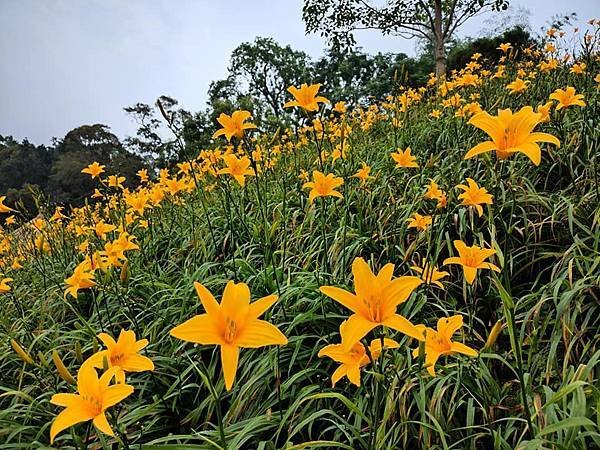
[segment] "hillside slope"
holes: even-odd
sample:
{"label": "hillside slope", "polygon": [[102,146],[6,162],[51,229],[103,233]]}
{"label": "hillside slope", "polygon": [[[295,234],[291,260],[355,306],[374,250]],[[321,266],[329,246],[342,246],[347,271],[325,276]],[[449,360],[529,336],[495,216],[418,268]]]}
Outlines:
{"label": "hillside slope", "polygon": [[[404,89],[384,103],[365,107],[323,102],[314,88],[295,91],[296,127],[271,134],[238,126],[252,121],[243,115],[221,121],[232,141],[218,135],[216,148],[199,151],[198,157],[149,180],[143,172],[138,190],[123,189],[119,177],[93,165],[87,168],[99,188],[87,206],[68,212],[53,209],[29,224],[21,224],[18,213],[0,208],[7,221],[0,243],[0,374],[0,448],[38,448],[50,446],[51,423],[57,448],[164,448],[311,448],[382,449],[415,448],[600,448],[599,384],[600,330],[599,88],[598,25],[575,60],[564,57],[564,40],[550,37],[546,49],[529,49],[524,56],[505,46],[504,65],[491,68],[475,54],[465,69],[419,90]],[[565,98],[558,89],[583,97]],[[438,269],[423,273],[425,263]],[[54,396],[78,392],[82,397]]]}

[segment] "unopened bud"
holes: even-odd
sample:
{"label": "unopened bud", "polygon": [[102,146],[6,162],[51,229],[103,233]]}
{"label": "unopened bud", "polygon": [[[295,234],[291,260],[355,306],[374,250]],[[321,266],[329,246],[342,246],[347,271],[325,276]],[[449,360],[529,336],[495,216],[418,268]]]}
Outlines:
{"label": "unopened bud", "polygon": [[10,342],[12,347],[15,352],[19,357],[21,359],[28,364],[34,364],[34,362],[32,358],[29,353],[25,350],[13,339],[12,338]]}
{"label": "unopened bud", "polygon": [[70,384],[75,384],[76,382],[72,375],[64,364],[57,351],[53,349],[52,354],[52,359],[57,369],[58,373],[63,380]]}
{"label": "unopened bud", "polygon": [[485,344],[484,349],[490,349],[495,343],[497,339],[501,332],[503,325],[501,320],[500,320],[495,323],[495,324],[490,331],[489,335]]}
{"label": "unopened bud", "polygon": [[76,358],[79,364],[81,364],[83,361],[82,351],[81,346],[79,342],[76,342],[75,347],[75,352]]}
{"label": "unopened bud", "polygon": [[127,261],[126,260],[121,269],[120,276],[120,280],[121,282],[125,282],[127,280],[128,276],[128,272],[129,262]]}

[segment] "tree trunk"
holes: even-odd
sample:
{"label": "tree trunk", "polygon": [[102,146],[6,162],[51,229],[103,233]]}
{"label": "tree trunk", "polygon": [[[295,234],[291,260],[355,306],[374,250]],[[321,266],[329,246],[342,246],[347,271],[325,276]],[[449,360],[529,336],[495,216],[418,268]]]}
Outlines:
{"label": "tree trunk", "polygon": [[434,40],[435,73],[437,78],[444,76],[446,72],[446,62],[445,41],[445,37],[442,28],[442,0],[434,0],[434,31],[433,29]]}
{"label": "tree trunk", "polygon": [[445,50],[444,41],[436,38],[434,51],[435,63],[435,73],[436,77],[443,77],[446,72],[446,54]]}

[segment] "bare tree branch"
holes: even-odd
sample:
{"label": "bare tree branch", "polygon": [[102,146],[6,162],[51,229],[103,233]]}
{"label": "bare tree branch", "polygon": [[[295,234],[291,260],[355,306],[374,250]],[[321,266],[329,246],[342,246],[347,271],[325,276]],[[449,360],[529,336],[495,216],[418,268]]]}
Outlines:
{"label": "bare tree branch", "polygon": [[456,5],[458,0],[453,0],[450,8],[449,15],[448,20],[447,18],[446,24],[443,31],[443,35],[445,39],[448,37],[448,31],[453,21],[456,8]]}

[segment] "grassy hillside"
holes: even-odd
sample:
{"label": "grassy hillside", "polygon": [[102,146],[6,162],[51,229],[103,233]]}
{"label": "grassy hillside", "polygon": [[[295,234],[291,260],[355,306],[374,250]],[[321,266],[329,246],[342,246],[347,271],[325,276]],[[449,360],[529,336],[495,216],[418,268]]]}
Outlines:
{"label": "grassy hillside", "polygon": [[[549,46],[520,53],[506,47],[503,65],[493,68],[476,54],[464,69],[418,90],[402,89],[385,103],[368,107],[318,102],[318,111],[311,111],[310,93],[288,109],[296,114],[296,127],[271,134],[251,129],[223,128],[239,136],[216,138],[216,148],[201,150],[196,158],[142,182],[135,192],[121,188],[116,174],[98,173],[96,193],[87,206],[69,212],[47,207],[44,216],[23,225],[18,213],[0,206],[6,224],[0,242],[0,316],[0,448],[49,448],[52,421],[55,448],[239,449],[312,448],[379,449],[417,448],[578,449],[600,448],[600,208],[600,146],[598,24],[577,46],[577,60],[566,58],[567,38],[548,37]],[[583,96],[572,105],[554,92],[569,86]],[[134,331],[138,344],[125,332],[116,347],[107,335],[117,339],[122,330]],[[252,301],[275,294],[249,306],[243,284],[249,285]],[[328,186],[314,170],[337,177]],[[418,277],[424,263],[439,270]],[[488,192],[468,189],[467,177]],[[492,150],[466,159],[472,148]],[[408,146],[418,167],[409,167]],[[491,251],[470,251],[463,247],[475,245]],[[242,347],[234,379],[237,345]],[[495,144],[481,146],[492,134]]]}

